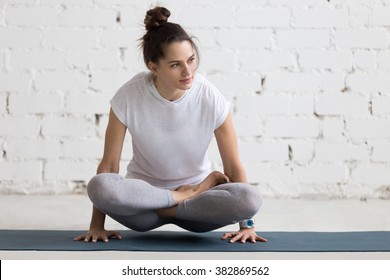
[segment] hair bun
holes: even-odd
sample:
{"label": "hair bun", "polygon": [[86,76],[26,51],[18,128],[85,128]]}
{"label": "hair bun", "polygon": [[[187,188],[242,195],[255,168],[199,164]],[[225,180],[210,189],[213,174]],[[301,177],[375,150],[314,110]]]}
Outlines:
{"label": "hair bun", "polygon": [[147,31],[154,29],[167,22],[168,19],[171,14],[169,10],[163,7],[156,7],[154,8],[149,10],[146,14],[144,21],[145,27]]}

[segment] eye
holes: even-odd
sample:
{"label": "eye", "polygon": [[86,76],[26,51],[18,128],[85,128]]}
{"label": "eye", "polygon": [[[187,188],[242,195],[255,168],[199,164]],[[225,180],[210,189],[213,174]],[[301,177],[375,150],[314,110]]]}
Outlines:
{"label": "eye", "polygon": [[179,64],[177,63],[173,63],[175,64],[172,64],[171,63],[170,68],[175,68],[179,66]]}
{"label": "eye", "polygon": [[189,60],[189,64],[190,63],[195,61],[195,57],[191,57]]}

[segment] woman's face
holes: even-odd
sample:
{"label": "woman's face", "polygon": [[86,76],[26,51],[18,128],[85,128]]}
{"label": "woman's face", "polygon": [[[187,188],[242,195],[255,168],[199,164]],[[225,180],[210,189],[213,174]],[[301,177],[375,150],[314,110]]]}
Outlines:
{"label": "woman's face", "polygon": [[150,63],[149,66],[150,70],[154,73],[156,86],[162,95],[174,95],[180,92],[183,92],[191,87],[193,82],[198,65],[196,54],[190,42],[186,41],[182,41],[180,42],[173,42],[165,49],[165,57],[161,59],[158,64]]}

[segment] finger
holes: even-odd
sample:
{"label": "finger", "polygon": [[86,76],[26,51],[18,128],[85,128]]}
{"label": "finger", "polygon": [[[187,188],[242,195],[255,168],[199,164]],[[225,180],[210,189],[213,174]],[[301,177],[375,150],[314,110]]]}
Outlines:
{"label": "finger", "polygon": [[75,241],[79,241],[83,239],[84,237],[85,239],[85,235],[80,235],[82,236],[78,236],[73,239]]}
{"label": "finger", "polygon": [[237,235],[235,235],[235,236],[231,238],[230,242],[233,243],[234,243],[242,237],[242,234],[241,233],[237,233]]}
{"label": "finger", "polygon": [[233,235],[232,233],[225,233],[222,237],[223,240],[225,240],[234,236]]}
{"label": "finger", "polygon": [[268,240],[267,239],[260,236],[256,236],[256,240],[262,242],[267,242]]}
{"label": "finger", "polygon": [[242,242],[240,243],[245,243],[248,238],[249,238],[249,234],[245,233],[246,234],[243,234],[240,241]]}
{"label": "finger", "polygon": [[93,234],[92,237],[92,242],[95,243],[97,242],[98,238],[97,234]]}
{"label": "finger", "polygon": [[84,242],[89,242],[91,238],[91,235],[90,234],[86,234],[84,240]]}
{"label": "finger", "polygon": [[121,234],[119,232],[115,232],[115,234],[114,235],[116,239],[121,240]]}

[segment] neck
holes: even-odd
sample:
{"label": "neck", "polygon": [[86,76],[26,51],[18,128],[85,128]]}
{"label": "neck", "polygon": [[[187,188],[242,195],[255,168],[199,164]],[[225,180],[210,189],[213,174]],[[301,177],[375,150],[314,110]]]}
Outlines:
{"label": "neck", "polygon": [[180,98],[184,95],[185,91],[184,90],[176,89],[175,90],[169,89],[160,83],[159,84],[158,80],[154,77],[153,81],[159,94],[165,99],[169,101],[174,101]]}

